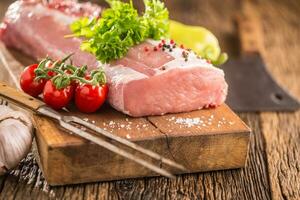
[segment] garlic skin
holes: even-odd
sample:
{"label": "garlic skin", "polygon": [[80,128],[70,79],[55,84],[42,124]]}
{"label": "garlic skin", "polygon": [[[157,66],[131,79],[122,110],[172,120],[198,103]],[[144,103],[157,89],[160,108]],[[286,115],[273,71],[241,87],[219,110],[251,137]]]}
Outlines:
{"label": "garlic skin", "polygon": [[33,137],[33,126],[31,121],[29,117],[23,113],[19,111],[15,111],[7,106],[0,105],[0,175],[2,175],[12,168],[16,167],[21,160],[27,155],[31,148]]}

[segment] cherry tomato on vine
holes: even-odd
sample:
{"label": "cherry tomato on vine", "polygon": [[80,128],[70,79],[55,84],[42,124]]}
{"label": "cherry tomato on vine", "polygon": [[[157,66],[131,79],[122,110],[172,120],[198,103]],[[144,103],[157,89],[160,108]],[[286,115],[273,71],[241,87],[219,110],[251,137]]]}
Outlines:
{"label": "cherry tomato on vine", "polygon": [[105,85],[97,85],[85,84],[81,84],[76,88],[75,97],[75,103],[78,109],[82,112],[87,113],[91,113],[97,111],[102,105],[104,103],[108,93],[108,87],[105,83]]}
{"label": "cherry tomato on vine", "polygon": [[[51,68],[55,67],[53,65],[53,62],[49,61],[48,61],[46,65],[46,67],[51,69]],[[52,71],[50,71],[46,74],[48,74],[48,76],[53,77],[56,75],[57,75],[57,73]]]}
{"label": "cherry tomato on vine", "polygon": [[35,70],[38,66],[38,64],[34,64],[25,68],[20,77],[20,85],[23,91],[28,94],[34,97],[36,97],[40,95],[43,91],[45,83],[46,85],[46,81],[45,79],[35,80],[36,76],[35,74]]}
{"label": "cherry tomato on vine", "polygon": [[43,92],[43,99],[45,103],[51,107],[56,110],[63,109],[61,108],[66,107],[71,100],[74,92],[74,88],[70,85],[65,88],[59,89],[58,90],[54,84],[53,84],[52,80],[48,80],[46,84],[45,85]]}

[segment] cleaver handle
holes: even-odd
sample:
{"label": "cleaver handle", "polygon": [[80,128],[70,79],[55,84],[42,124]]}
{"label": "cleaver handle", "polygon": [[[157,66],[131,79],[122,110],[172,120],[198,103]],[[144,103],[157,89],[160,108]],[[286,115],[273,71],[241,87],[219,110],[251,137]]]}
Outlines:
{"label": "cleaver handle", "polygon": [[0,98],[3,98],[23,108],[31,110],[35,112],[39,108],[45,105],[45,103],[41,101],[14,88],[9,86],[6,84],[0,81]]}
{"label": "cleaver handle", "polygon": [[263,47],[263,33],[261,23],[255,8],[253,4],[248,0],[244,0],[243,2],[242,0],[242,9],[240,14],[239,14],[237,18],[238,32],[240,40],[241,50],[242,54],[264,53],[263,52],[264,48]]}

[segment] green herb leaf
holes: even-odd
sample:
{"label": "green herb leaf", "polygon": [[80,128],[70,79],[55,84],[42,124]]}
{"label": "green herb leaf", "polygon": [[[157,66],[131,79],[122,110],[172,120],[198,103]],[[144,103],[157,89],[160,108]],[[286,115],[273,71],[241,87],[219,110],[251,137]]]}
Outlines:
{"label": "green herb leaf", "polygon": [[161,39],[161,38],[166,36],[166,33],[170,32],[169,31],[169,13],[163,2],[159,0],[144,0],[145,8],[145,12],[143,16],[144,21],[146,24],[148,28],[148,37],[157,40]]}
{"label": "green herb leaf", "polygon": [[132,1],[129,3],[125,3],[118,0],[107,0],[111,8],[104,10],[100,19],[93,19],[83,18],[76,21],[70,27],[73,33],[73,36],[86,38],[81,44],[81,49],[89,52],[95,55],[97,59],[104,63],[107,63],[112,60],[118,59],[126,55],[130,47],[140,43],[148,38],[159,39],[167,35],[169,26],[168,21],[168,12],[163,3],[158,0],[145,0],[145,13],[143,17],[139,16],[137,11],[133,6]]}

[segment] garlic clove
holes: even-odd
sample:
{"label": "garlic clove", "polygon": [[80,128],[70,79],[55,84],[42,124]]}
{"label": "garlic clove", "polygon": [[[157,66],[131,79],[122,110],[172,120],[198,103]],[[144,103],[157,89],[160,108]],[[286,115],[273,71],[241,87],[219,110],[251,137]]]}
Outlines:
{"label": "garlic clove", "polygon": [[[17,166],[21,159],[23,159],[27,154],[30,151],[33,138],[33,127],[30,118],[23,113],[18,111],[12,111],[11,109],[3,108],[5,106],[0,106],[0,118],[0,175],[4,174],[9,170]],[[4,109],[7,112],[3,112]]]}
{"label": "garlic clove", "polygon": [[9,112],[14,111],[8,106],[0,105],[0,116],[1,116]]}

